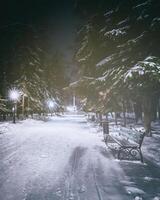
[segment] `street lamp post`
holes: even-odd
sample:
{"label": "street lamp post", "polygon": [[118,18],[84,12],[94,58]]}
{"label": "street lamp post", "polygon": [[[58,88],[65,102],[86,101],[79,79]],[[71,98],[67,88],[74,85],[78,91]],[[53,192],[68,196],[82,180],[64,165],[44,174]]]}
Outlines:
{"label": "street lamp post", "polygon": [[9,97],[12,102],[13,100],[13,106],[12,110],[13,114],[13,123],[16,123],[16,117],[17,103],[20,97],[20,92],[16,89],[11,89],[9,92]]}
{"label": "street lamp post", "polygon": [[16,103],[14,102],[12,110],[13,114],[13,123],[16,123]]}

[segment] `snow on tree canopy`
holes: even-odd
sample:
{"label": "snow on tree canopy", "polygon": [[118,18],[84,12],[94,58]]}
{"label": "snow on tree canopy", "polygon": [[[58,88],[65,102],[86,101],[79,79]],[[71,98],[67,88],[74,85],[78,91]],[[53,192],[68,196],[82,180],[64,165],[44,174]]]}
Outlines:
{"label": "snow on tree canopy", "polygon": [[107,57],[102,60],[96,64],[96,67],[99,67],[104,65],[113,59],[113,57],[115,54],[112,55]]}
{"label": "snow on tree canopy", "polygon": [[107,15],[107,17],[113,13],[113,10],[111,10],[107,12],[103,15],[106,17]]}
{"label": "snow on tree canopy", "polygon": [[149,0],[145,2],[137,5],[133,7],[133,9],[146,6],[147,5],[150,3],[150,0]]}
{"label": "snow on tree canopy", "polygon": [[132,78],[135,74],[141,76],[145,75],[146,74],[152,74],[154,76],[155,74],[155,76],[159,75],[160,77],[160,63],[158,58],[153,56],[150,56],[148,57],[143,61],[138,62],[137,64],[130,69],[129,69],[125,75],[125,80],[124,78],[125,82],[128,78]]}
{"label": "snow on tree canopy", "polygon": [[129,21],[129,17],[126,18],[118,23],[117,25],[122,25],[128,22]]}
{"label": "snow on tree canopy", "polygon": [[6,100],[1,98],[1,95],[0,98],[0,111],[5,112],[9,110],[6,108]]}
{"label": "snow on tree canopy", "polygon": [[157,17],[153,19],[150,26],[152,30],[153,29],[157,29],[155,28],[159,29],[160,25],[160,18],[158,17]]}
{"label": "snow on tree canopy", "polygon": [[82,58],[77,61],[79,62],[81,62],[86,61],[90,56],[91,58],[92,53],[92,49],[87,55]]}
{"label": "snow on tree canopy", "polygon": [[125,26],[124,28],[116,29],[114,29],[105,33],[104,36],[112,37],[113,36],[117,36],[126,35]]}

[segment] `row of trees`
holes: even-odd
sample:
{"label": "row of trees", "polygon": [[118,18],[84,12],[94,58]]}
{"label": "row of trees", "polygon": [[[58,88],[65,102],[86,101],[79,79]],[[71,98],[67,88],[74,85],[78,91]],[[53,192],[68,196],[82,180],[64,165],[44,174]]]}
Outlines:
{"label": "row of trees", "polygon": [[144,124],[147,134],[151,136],[151,121],[160,118],[160,50],[159,46],[160,38],[160,20],[159,13],[160,5],[158,0],[153,0],[147,1],[145,0],[137,1],[117,1],[116,6],[108,4],[109,8],[106,6],[106,12],[104,12],[104,7],[102,7],[89,18],[85,25],[81,27],[77,34],[77,46],[75,58],[79,67],[79,79],[80,80],[70,85],[76,89],[77,93],[83,100],[85,109],[103,113],[110,112],[123,112],[124,116],[126,112],[134,112],[136,117],[136,122],[144,116]]}
{"label": "row of trees", "polygon": [[32,26],[21,24],[13,24],[1,30],[0,35],[1,40],[0,57],[0,69],[1,73],[0,82],[0,112],[4,114],[8,111],[10,113],[10,107],[7,100],[8,98],[8,90],[12,88],[16,88],[20,90],[27,98],[25,98],[27,104],[26,108],[33,112],[43,112],[45,103],[46,103],[47,99],[51,99],[55,101],[59,104],[63,102],[61,89],[68,83],[64,75],[65,73],[63,58],[61,54],[53,51],[51,55],[48,46],[46,48],[46,44],[41,34],[34,30]]}

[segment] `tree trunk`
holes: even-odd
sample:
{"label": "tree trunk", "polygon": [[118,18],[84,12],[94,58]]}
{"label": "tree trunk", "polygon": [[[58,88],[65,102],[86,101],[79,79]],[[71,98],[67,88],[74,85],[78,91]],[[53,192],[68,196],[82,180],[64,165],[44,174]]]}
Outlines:
{"label": "tree trunk", "polygon": [[151,129],[152,112],[152,104],[151,97],[146,97],[144,100],[143,106],[144,112],[144,125],[145,131],[147,136],[152,136]]}
{"label": "tree trunk", "polygon": [[137,101],[134,105],[135,121],[137,125],[139,121],[142,121],[142,107],[141,102]]}
{"label": "tree trunk", "polygon": [[124,127],[126,127],[126,108],[125,101],[123,101],[123,117],[124,123]]}
{"label": "tree trunk", "polygon": [[99,116],[100,126],[102,126],[102,113],[99,113]]}
{"label": "tree trunk", "polygon": [[160,100],[159,98],[158,109],[158,118],[160,121]]}
{"label": "tree trunk", "polygon": [[6,114],[3,114],[3,121],[6,121]]}
{"label": "tree trunk", "polygon": [[119,113],[115,112],[115,124],[117,125],[118,124],[117,120],[118,114]]}
{"label": "tree trunk", "polygon": [[106,121],[108,121],[108,111],[106,114]]}
{"label": "tree trunk", "polygon": [[158,99],[156,95],[152,100],[152,120],[155,121],[157,120],[157,116],[158,106]]}
{"label": "tree trunk", "polygon": [[99,116],[98,112],[95,113],[96,119],[97,120],[99,120]]}

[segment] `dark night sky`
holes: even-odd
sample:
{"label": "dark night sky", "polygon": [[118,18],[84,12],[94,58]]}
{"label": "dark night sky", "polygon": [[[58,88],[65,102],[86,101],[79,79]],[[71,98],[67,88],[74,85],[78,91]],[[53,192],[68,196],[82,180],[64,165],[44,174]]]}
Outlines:
{"label": "dark night sky", "polygon": [[[97,8],[99,0],[98,0],[4,0],[0,2],[0,45],[1,43],[0,52],[0,60],[1,68],[6,71],[11,71],[14,65],[15,60],[14,57],[15,52],[22,47],[32,46],[32,40],[34,42],[33,36],[36,32],[38,39],[36,45],[41,48],[44,52],[46,51],[48,56],[52,57],[57,52],[63,55],[64,62],[66,69],[66,75],[72,77],[72,72],[77,69],[73,60],[74,50],[74,44],[77,28],[84,23],[87,18],[87,13],[89,14],[91,10]],[[82,8],[77,7],[82,4]],[[102,2],[107,0],[100,0]]]}
{"label": "dark night sky", "polygon": [[[3,0],[0,4],[0,28],[4,30],[7,25],[12,26],[16,23],[28,24],[33,26],[37,31],[44,33],[46,35],[46,39],[50,44],[52,49],[52,43],[54,48],[67,49],[72,45],[74,38],[77,26],[83,21],[83,14],[86,13],[77,13],[76,5],[80,2],[87,10],[87,13],[93,9],[97,8],[98,2],[107,2],[104,0],[99,0],[101,1],[95,0]],[[106,1],[109,3],[110,0]]]}
{"label": "dark night sky", "polygon": [[46,39],[47,42],[50,43],[50,47],[52,50],[52,44],[54,49],[62,50],[66,55],[66,53],[73,42],[75,33],[75,25],[78,21],[75,16],[74,10],[75,0],[61,0],[57,1],[53,0],[25,0],[21,1],[17,0],[8,0],[1,3],[0,12],[1,18],[0,16],[1,29],[5,29],[9,26],[15,26],[13,25],[19,23],[31,25],[38,31],[41,32],[45,35],[44,41]]}
{"label": "dark night sky", "polygon": [[4,34],[8,27],[15,26],[16,23],[20,24],[31,25],[36,31],[42,35],[43,42],[47,44],[46,46],[46,50],[52,52],[53,51],[60,50],[70,61],[72,58],[73,52],[71,49],[72,45],[73,47],[76,31],[79,24],[83,23],[85,12],[82,8],[82,13],[77,12],[80,11],[76,7],[80,1],[84,9],[87,9],[87,12],[89,12],[93,9],[97,8],[98,2],[106,2],[106,0],[99,0],[101,1],[95,0],[3,0],[0,4],[0,29],[3,30]]}
{"label": "dark night sky", "polygon": [[[80,24],[84,22],[86,13],[90,14],[94,10],[98,9],[99,6],[103,7],[105,10],[112,6],[117,4],[118,0],[3,0],[0,4],[0,30],[4,33],[8,31],[7,28],[13,26],[18,23],[19,24],[25,24],[33,27],[37,32],[41,34],[43,42],[47,44],[45,49],[51,53],[57,50],[61,50],[64,55],[71,60],[73,53],[70,48],[74,44],[74,40],[77,28]],[[76,6],[80,3],[82,7],[81,11],[78,10]],[[121,0],[123,1],[130,2],[127,0]]]}
{"label": "dark night sky", "polygon": [[17,0],[4,1],[4,3],[1,3],[1,21],[2,23],[17,22],[29,23],[33,24],[42,25],[42,24],[47,22],[50,18],[54,19],[52,20],[57,22],[59,21],[63,18],[64,21],[71,17],[67,14],[71,12],[73,5],[73,0],[62,0],[58,1],[52,0],[25,0],[21,1]]}

